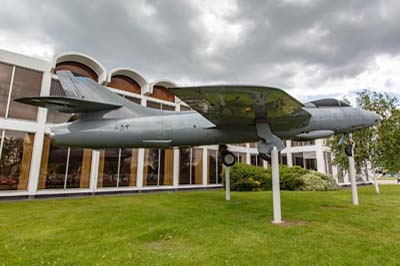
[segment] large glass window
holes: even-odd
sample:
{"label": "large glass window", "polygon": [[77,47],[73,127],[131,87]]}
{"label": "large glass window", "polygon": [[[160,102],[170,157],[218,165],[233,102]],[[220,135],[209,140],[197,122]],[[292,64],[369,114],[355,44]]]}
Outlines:
{"label": "large glass window", "polygon": [[149,107],[155,109],[161,109],[161,103],[151,101],[147,101],[147,107]]}
{"label": "large glass window", "polygon": [[203,164],[202,155],[203,150],[199,148],[187,148],[185,149],[180,149],[180,165],[179,180],[179,184],[202,184],[202,162]]}
{"label": "large glass window", "polygon": [[125,98],[140,105],[141,104],[141,100],[142,99],[133,97],[127,96],[125,96]]}
{"label": "large glass window", "polygon": [[245,163],[248,161],[246,160],[247,154],[243,152],[236,152],[235,154],[237,158],[237,162],[240,163]]}
{"label": "large glass window", "polygon": [[119,186],[136,186],[137,164],[137,159],[138,151],[139,150],[135,149],[123,148],[125,149],[121,149],[120,156],[120,160],[119,181]]}
{"label": "large glass window", "polygon": [[173,149],[160,150],[158,149],[145,149],[144,164],[144,172],[143,179],[144,177],[143,184],[144,186],[148,186],[173,185]]}
{"label": "large glass window", "polygon": [[317,166],[316,153],[314,152],[305,152],[303,153],[304,161],[304,167],[307,169],[313,170],[317,170]]}
{"label": "large glass window", "polygon": [[8,117],[19,119],[33,120],[37,120],[37,112],[38,108],[30,105],[23,104],[13,101],[14,99],[22,97],[29,97],[40,96],[42,80],[42,72],[35,71],[19,67],[16,67],[13,84],[12,86],[11,99],[9,109]]}
{"label": "large glass window", "polygon": [[113,149],[105,149],[100,152],[99,168],[98,173],[98,180],[97,187],[113,187],[132,186],[136,186],[137,164],[137,156],[138,152],[137,149],[121,148],[122,149],[115,148]]}
{"label": "large glass window", "polygon": [[98,177],[98,182],[97,187],[117,187],[118,176],[119,160],[119,149],[105,149],[100,152],[100,157]]}
{"label": "large glass window", "polygon": [[38,189],[56,189],[79,188],[88,188],[89,186],[91,166],[91,160],[92,152],[90,149],[70,148],[62,148],[51,145],[50,139],[46,136],[44,140],[41,164]]}
{"label": "large glass window", "polygon": [[219,157],[218,156],[219,154],[217,150],[210,149],[209,148],[207,152],[208,154],[208,168],[207,166],[208,172],[208,184],[219,184],[221,183],[221,179],[222,163]]}
{"label": "large glass window", "polygon": [[152,109],[157,109],[173,111],[175,110],[175,106],[174,105],[170,105],[162,103],[152,101],[148,100],[147,103],[147,107],[154,108]]}
{"label": "large glass window", "polygon": [[315,141],[314,140],[306,141],[298,141],[292,140],[291,142],[291,146],[293,147],[300,146],[304,146],[315,145]]}
{"label": "large glass window", "polygon": [[34,134],[30,133],[15,131],[0,131],[0,190],[26,190],[28,182],[34,139]]}
{"label": "large glass window", "polygon": [[293,165],[295,165],[300,166],[304,168],[304,162],[303,153],[299,152],[301,153],[292,153],[292,159]]}
{"label": "large glass window", "polygon": [[252,165],[256,166],[263,167],[263,159],[259,156],[261,155],[256,154],[252,154],[250,155],[251,163]]}
{"label": "large glass window", "polygon": [[287,154],[285,154],[281,152],[279,152],[279,158],[278,156],[279,164],[283,165],[287,165]]}
{"label": "large glass window", "polygon": [[162,104],[162,110],[175,111],[175,106],[170,105]]}
{"label": "large glass window", "polygon": [[9,94],[12,72],[13,66],[1,63],[0,64],[0,117],[5,117],[5,115],[7,107]]}

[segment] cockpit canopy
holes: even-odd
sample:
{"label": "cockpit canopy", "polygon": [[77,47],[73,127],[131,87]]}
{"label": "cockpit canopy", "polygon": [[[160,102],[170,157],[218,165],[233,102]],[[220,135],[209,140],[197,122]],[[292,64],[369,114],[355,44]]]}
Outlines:
{"label": "cockpit canopy", "polygon": [[309,102],[305,104],[306,107],[313,108],[335,107],[350,107],[350,105],[343,101],[332,98],[328,98],[326,99],[322,99]]}

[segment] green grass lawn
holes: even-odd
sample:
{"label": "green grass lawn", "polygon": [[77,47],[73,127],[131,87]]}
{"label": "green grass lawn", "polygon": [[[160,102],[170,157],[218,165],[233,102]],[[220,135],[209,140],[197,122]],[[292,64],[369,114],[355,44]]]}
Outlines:
{"label": "green grass lawn", "polygon": [[272,192],[244,192],[232,193],[232,202],[224,202],[224,191],[204,191],[76,198],[7,202],[0,202],[0,265],[400,265],[400,186],[381,186],[381,195],[376,195],[372,186],[359,189],[360,206],[351,206],[351,191],[347,189],[333,192],[281,192],[283,218],[289,222],[284,225],[272,225]]}

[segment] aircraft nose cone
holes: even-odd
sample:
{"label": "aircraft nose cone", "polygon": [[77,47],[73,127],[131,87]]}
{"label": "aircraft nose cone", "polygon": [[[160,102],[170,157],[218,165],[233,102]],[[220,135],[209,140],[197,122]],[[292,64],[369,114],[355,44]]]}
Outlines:
{"label": "aircraft nose cone", "polygon": [[382,121],[383,117],[375,113],[374,114],[374,124],[378,124]]}

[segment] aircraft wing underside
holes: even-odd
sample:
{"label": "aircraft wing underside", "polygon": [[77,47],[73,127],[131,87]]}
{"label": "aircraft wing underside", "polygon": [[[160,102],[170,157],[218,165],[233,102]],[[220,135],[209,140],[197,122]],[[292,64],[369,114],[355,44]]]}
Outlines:
{"label": "aircraft wing underside", "polygon": [[302,126],[309,121],[310,114],[302,109],[303,104],[282,90],[270,87],[233,85],[218,85],[214,86],[182,87],[169,88],[176,96],[213,123],[219,128],[227,128],[231,127],[255,125],[257,123],[269,123],[274,130],[287,130]]}

